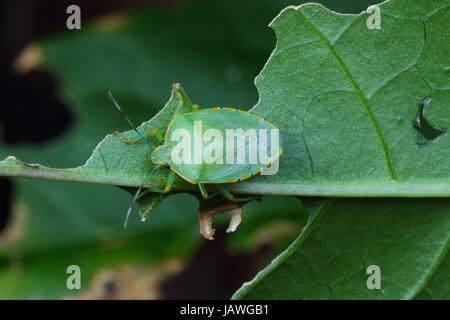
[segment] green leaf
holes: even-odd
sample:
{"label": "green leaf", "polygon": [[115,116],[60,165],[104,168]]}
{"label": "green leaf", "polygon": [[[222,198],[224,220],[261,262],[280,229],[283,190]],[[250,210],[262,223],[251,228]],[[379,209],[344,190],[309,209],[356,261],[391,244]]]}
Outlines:
{"label": "green leaf", "polygon": [[[412,123],[429,96],[432,102],[424,107],[423,116],[433,128],[447,128],[449,92],[447,70],[450,64],[449,57],[441,54],[449,49],[447,22],[450,14],[448,1],[396,1],[381,3],[382,25],[381,30],[369,30],[365,25],[367,15],[338,15],[314,4],[286,9],[271,23],[277,34],[277,47],[256,82],[261,98],[253,110],[276,123],[280,114],[284,115],[280,122],[288,124],[283,133],[290,143],[297,141],[284,163],[291,170],[281,170],[278,176],[260,178],[270,182],[283,176],[288,186],[280,186],[295,193],[302,184],[318,183],[316,191],[324,191],[334,184],[345,184],[358,195],[433,195],[448,195],[449,185],[447,167],[450,138],[444,133],[434,140],[423,143]],[[448,282],[442,271],[435,270],[447,252],[450,235],[450,202],[446,200],[418,200],[381,199],[377,200],[343,200],[315,202],[309,223],[291,246],[234,295],[235,299],[412,299],[429,283],[424,292],[435,287],[437,297],[444,296]],[[381,290],[368,290],[366,283],[369,275],[365,272],[371,264],[381,267]],[[302,125],[298,127],[292,119],[297,119]]]}
{"label": "green leaf", "polygon": [[[394,0],[381,4],[381,29],[369,30],[365,24],[369,14],[342,15],[332,12],[317,4],[286,8],[271,24],[277,35],[278,42],[275,50],[256,82],[261,100],[252,110],[277,124],[282,122],[282,135],[287,143],[286,155],[282,162],[279,174],[272,177],[263,177],[257,182],[270,184],[279,180],[284,183],[280,188],[293,193],[355,195],[449,195],[448,161],[450,150],[450,136],[446,134],[424,145],[417,145],[417,133],[411,125],[417,113],[420,102],[426,97],[432,97],[432,102],[424,112],[429,121],[437,127],[448,128],[449,76],[450,56],[444,54],[450,47],[448,22],[450,15],[449,1],[418,1]],[[420,8],[409,17],[410,8]]]}
{"label": "green leaf", "polygon": [[[428,281],[448,250],[450,234],[450,200],[412,199],[341,199],[337,200],[306,200],[312,211],[308,224],[297,239],[279,256],[275,259],[250,282],[246,284],[234,295],[234,299],[410,299],[416,296]],[[372,265],[378,266],[381,271],[381,289],[369,290],[367,286],[368,277],[367,268]]]}
{"label": "green leaf", "polygon": [[429,281],[426,286],[415,298],[421,300],[427,300],[431,299],[436,300],[450,300],[450,255],[448,252],[446,256],[439,266]]}

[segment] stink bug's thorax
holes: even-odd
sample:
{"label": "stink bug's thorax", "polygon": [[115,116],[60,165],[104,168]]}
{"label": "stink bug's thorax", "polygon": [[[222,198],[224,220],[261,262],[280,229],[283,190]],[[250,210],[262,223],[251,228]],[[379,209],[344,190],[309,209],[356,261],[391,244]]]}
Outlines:
{"label": "stink bug's thorax", "polygon": [[169,145],[164,144],[157,147],[151,154],[151,159],[154,164],[156,164],[164,166],[168,163],[170,164],[170,155],[171,149]]}

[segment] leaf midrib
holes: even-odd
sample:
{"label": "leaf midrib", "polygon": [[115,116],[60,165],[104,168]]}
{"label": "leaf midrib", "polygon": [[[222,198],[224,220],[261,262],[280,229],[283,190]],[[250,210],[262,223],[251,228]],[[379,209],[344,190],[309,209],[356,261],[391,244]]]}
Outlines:
{"label": "leaf midrib", "polygon": [[[288,181],[284,183],[277,182],[251,181],[231,184],[227,184],[228,191],[238,194],[266,194],[289,195],[320,196],[349,197],[450,197],[450,180],[444,181],[426,181],[420,180],[404,181],[392,180],[390,181],[367,181],[362,184],[356,184],[352,182],[346,182],[303,184],[299,181]],[[115,175],[111,174],[79,171],[81,167],[70,169],[60,169],[44,167],[33,168],[19,160],[15,159],[15,163],[8,166],[0,161],[0,176],[23,177],[49,180],[105,184],[110,184],[120,186],[136,187],[140,185],[144,177]],[[164,183],[164,177],[155,177],[149,182],[147,187],[162,187]],[[193,185],[179,182],[173,191],[191,191],[195,189]]]}

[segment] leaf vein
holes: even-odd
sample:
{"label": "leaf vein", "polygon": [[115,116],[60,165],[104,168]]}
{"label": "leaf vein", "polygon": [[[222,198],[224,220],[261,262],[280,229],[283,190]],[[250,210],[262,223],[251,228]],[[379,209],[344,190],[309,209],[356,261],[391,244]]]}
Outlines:
{"label": "leaf vein", "polygon": [[380,141],[381,146],[386,164],[389,177],[393,180],[397,180],[397,176],[394,169],[392,158],[386,139],[383,133],[380,125],[372,110],[370,102],[364,94],[348,68],[338,53],[337,53],[335,48],[328,40],[299,10],[294,10],[307,27],[317,34],[318,36],[325,45],[336,60],[350,83],[353,87],[365,109],[369,119]]}

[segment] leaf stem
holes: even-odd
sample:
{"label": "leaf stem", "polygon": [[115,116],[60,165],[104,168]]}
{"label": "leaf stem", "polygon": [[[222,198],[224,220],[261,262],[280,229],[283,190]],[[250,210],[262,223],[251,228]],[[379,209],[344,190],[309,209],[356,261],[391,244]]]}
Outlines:
{"label": "leaf stem", "polygon": [[[293,195],[335,197],[450,197],[450,181],[442,182],[407,182],[363,183],[356,184],[352,183],[346,184],[341,183],[313,184],[301,184],[301,182],[283,183],[283,184],[262,181],[266,177],[255,177],[251,180],[227,185],[227,190],[232,193],[237,194],[283,195]],[[127,176],[109,175],[103,172],[99,173],[82,171],[81,168],[63,169],[52,168],[36,164],[27,164],[13,157],[9,157],[0,162],[0,176],[11,177],[21,177],[48,180],[102,184],[131,187],[139,187],[146,176]],[[145,186],[149,188],[161,188],[164,184],[164,177],[154,177]],[[191,191],[196,190],[195,186],[186,182],[176,184],[175,191]]]}

